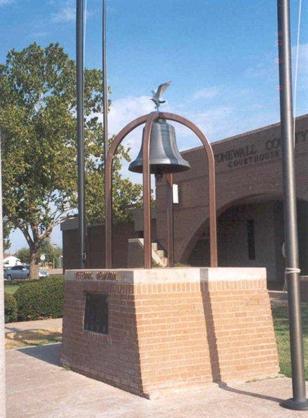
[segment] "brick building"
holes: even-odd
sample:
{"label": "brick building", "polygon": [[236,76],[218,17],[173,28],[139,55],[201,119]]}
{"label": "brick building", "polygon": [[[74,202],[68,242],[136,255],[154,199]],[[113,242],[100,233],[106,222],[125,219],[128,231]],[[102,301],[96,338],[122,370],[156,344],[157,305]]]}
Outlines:
{"label": "brick building", "polygon": [[[220,266],[266,267],[268,280],[273,287],[279,287],[283,281],[284,258],[282,254],[283,236],[282,177],[280,127],[278,123],[213,143],[216,162],[216,177],[218,221],[218,253]],[[205,266],[209,264],[207,163],[205,154],[199,147],[182,152],[184,158],[190,162],[191,170],[174,175],[174,182],[179,186],[179,203],[174,205],[175,247],[175,262],[196,266]],[[303,274],[308,275],[308,114],[296,119],[296,178],[298,202],[298,213],[300,264]],[[142,221],[140,224],[140,213],[136,213],[133,225],[117,226],[114,237],[115,267],[126,267],[128,254],[128,238],[138,238],[142,233]],[[167,189],[165,181],[161,179],[156,181],[156,218],[153,222],[154,236],[161,249],[166,249],[166,195]],[[76,268],[78,249],[76,222],[66,222],[62,226],[63,232],[64,268]],[[88,252],[89,254],[88,267],[104,267],[103,226],[89,228]]]}

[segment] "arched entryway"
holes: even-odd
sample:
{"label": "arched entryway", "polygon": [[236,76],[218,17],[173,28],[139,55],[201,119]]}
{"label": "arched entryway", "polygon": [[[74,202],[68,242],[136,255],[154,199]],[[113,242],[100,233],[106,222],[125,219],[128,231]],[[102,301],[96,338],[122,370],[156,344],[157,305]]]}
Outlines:
{"label": "arched entryway", "polygon": [[[277,196],[264,195],[262,196],[254,196],[235,202],[227,207],[221,209],[218,219],[218,259],[220,267],[266,267],[269,288],[278,289],[283,287],[284,281],[284,269],[285,265],[282,248],[284,239],[283,222],[283,206],[281,198]],[[298,223],[299,245],[300,265],[303,274],[308,274],[308,201],[298,200]],[[194,243],[185,263],[195,266],[204,266],[209,265],[209,241],[207,224],[206,221],[192,240]]]}

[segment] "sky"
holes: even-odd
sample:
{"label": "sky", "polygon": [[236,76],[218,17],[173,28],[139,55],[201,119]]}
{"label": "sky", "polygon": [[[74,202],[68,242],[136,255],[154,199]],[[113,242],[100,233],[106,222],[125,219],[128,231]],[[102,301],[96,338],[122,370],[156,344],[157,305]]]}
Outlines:
{"label": "sky", "polygon": [[[109,119],[110,134],[115,134],[129,121],[154,109],[150,99],[151,91],[161,83],[171,79],[172,83],[165,95],[167,102],[162,109],[183,115],[197,124],[212,142],[279,121],[279,103],[276,0],[107,0],[107,40],[108,82],[112,91],[110,98],[112,103]],[[7,52],[11,49],[20,50],[34,41],[45,47],[52,42],[59,42],[71,57],[75,58],[75,0],[0,0],[0,62],[5,62]],[[298,54],[298,72],[295,78],[295,63],[297,54],[298,18],[299,0],[291,0],[292,53],[293,57],[293,79],[297,78],[294,106],[296,116],[308,113],[308,24],[308,1],[303,1]],[[85,0],[87,11],[85,46],[85,65],[90,68],[101,68],[101,0]],[[199,145],[197,139],[185,128],[177,126],[177,140],[181,150]],[[132,159],[138,153],[141,141],[140,131],[136,131],[128,137],[124,144],[130,147]],[[26,244],[19,232],[12,234],[12,252]],[[61,245],[61,233],[56,227],[51,241]],[[123,173],[128,176],[126,164]],[[131,177],[137,181],[141,178]]]}

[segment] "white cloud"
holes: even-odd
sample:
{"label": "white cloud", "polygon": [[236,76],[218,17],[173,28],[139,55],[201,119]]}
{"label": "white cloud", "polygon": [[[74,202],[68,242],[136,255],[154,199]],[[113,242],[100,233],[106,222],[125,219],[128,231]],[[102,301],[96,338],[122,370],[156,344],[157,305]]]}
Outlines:
{"label": "white cloud", "polygon": [[0,0],[0,7],[3,6],[11,4],[15,1],[13,0]]}
{"label": "white cloud", "polygon": [[154,110],[153,104],[148,96],[128,96],[120,99],[112,100],[109,115],[109,128],[111,134],[115,134],[121,129],[128,123],[134,119],[142,115],[142,114],[146,114]]}
{"label": "white cloud", "polygon": [[67,2],[65,6],[58,10],[52,17],[52,21],[56,23],[67,23],[75,21],[76,15],[76,11],[75,7],[71,2]]}
{"label": "white cloud", "polygon": [[218,87],[208,87],[199,90],[195,92],[193,96],[193,100],[206,99],[211,99],[219,95],[220,91]]}
{"label": "white cloud", "polygon": [[[63,7],[60,8],[57,12],[52,15],[52,21],[55,23],[68,23],[75,22],[76,16],[76,8],[75,4],[72,0],[68,0]],[[93,15],[87,10],[85,10],[85,20],[88,20],[89,16]]]}
{"label": "white cloud", "polygon": [[250,67],[245,70],[243,74],[248,77],[251,78],[258,78],[258,79],[267,77],[271,76],[276,67],[276,62],[274,66],[274,64],[272,60],[271,61],[261,62],[255,65],[254,67]]}
{"label": "white cloud", "polygon": [[[109,114],[108,115],[108,123],[109,137],[115,135],[131,121],[154,110],[153,104],[148,96],[130,96],[122,98],[112,100]],[[123,145],[130,148],[130,155],[133,160],[136,157],[140,149],[142,140],[142,125],[129,134],[124,140]],[[128,171],[128,164],[124,161],[123,163],[121,172],[124,176],[129,178],[136,183],[140,183],[142,179],[140,175]]]}
{"label": "white cloud", "polygon": [[[109,123],[109,131],[110,135],[115,135],[127,124],[138,117],[148,113],[154,110],[153,104],[148,96],[142,96],[132,97],[128,97],[122,98],[112,101],[108,119]],[[133,131],[128,137],[128,143],[131,148],[135,148],[136,144],[135,143],[136,135]],[[138,134],[138,146],[140,146],[140,139]]]}
{"label": "white cloud", "polygon": [[[234,114],[235,113],[233,108],[226,106],[214,106],[205,110],[196,110],[186,113],[182,111],[181,114],[200,128],[210,142],[222,138],[229,136],[236,128]],[[187,128],[177,124],[176,129],[178,146],[180,150],[182,150],[197,146],[201,144],[197,137]]]}
{"label": "white cloud", "polygon": [[224,137],[228,131],[233,128],[233,114],[234,112],[232,108],[227,106],[217,106],[209,109],[205,111],[196,112],[192,117],[195,124],[212,140]]}

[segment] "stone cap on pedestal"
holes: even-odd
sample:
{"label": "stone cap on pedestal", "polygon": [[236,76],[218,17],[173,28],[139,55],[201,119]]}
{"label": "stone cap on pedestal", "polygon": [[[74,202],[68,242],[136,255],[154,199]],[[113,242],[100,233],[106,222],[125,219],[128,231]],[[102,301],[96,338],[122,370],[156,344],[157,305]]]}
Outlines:
{"label": "stone cap on pedestal", "polygon": [[121,283],[122,284],[144,284],[179,283],[183,282],[187,283],[214,282],[238,282],[243,281],[248,282],[255,281],[262,282],[266,288],[266,268],[239,268],[219,267],[215,268],[207,267],[174,267],[172,268],[161,268],[145,269],[141,268],[131,269],[90,269],[68,270],[65,273],[66,280],[95,280]]}

